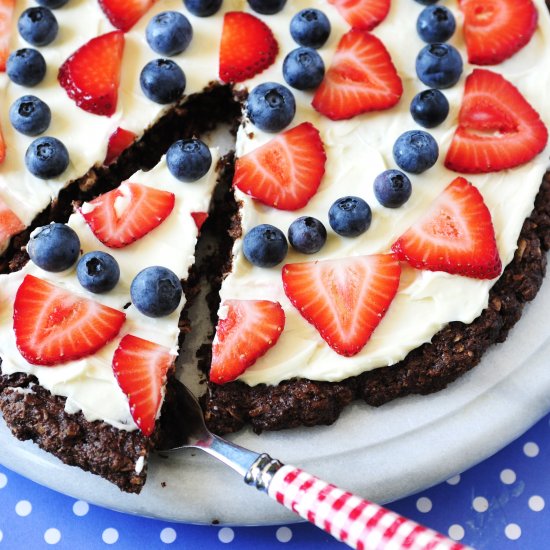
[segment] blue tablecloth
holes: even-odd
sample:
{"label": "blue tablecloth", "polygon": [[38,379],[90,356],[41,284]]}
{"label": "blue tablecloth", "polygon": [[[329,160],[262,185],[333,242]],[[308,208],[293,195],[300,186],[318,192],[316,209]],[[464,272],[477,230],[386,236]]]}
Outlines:
{"label": "blue tablecloth", "polygon": [[[96,507],[46,489],[0,466],[0,548],[38,550],[53,547],[67,549],[92,549],[112,546],[121,549],[197,548],[246,550],[301,549],[317,548],[321,543],[326,548],[346,548],[309,524],[254,528],[207,527],[177,524],[125,515]],[[536,550],[550,548],[550,415],[536,425],[522,437],[494,456],[468,471],[426,491],[388,505],[392,509],[478,549],[506,549]]]}

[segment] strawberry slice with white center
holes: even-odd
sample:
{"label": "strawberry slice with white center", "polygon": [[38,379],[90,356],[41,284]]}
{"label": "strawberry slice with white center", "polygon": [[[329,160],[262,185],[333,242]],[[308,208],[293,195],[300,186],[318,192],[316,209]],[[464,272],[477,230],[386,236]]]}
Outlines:
{"label": "strawberry slice with white center", "polygon": [[222,81],[235,83],[244,81],[260,73],[273,64],[279,50],[278,44],[270,28],[262,21],[253,15],[242,12],[229,12],[225,14],[222,32],[219,59],[219,76]]}
{"label": "strawberry slice with white center", "polygon": [[126,32],[131,29],[152,6],[156,0],[99,0],[99,5],[113,26],[121,31]]}
{"label": "strawberry slice with white center", "polygon": [[502,266],[497,247],[491,215],[479,191],[464,178],[459,177],[452,182],[432,204],[422,217],[395,242],[392,249],[398,258],[421,270],[438,271],[480,279],[492,279],[501,274]]}
{"label": "strawberry slice with white center", "polygon": [[377,26],[387,17],[390,8],[391,0],[328,0],[330,4],[334,5],[338,11],[350,26],[357,29],[369,31]]}
{"label": "strawberry slice with white center", "polygon": [[125,41],[122,31],[114,31],[92,39],[81,47],[67,59],[59,69],[58,80],[69,96],[82,109],[95,115],[112,116],[116,111],[121,70],[121,65]]}
{"label": "strawberry slice with white center", "polygon": [[46,281],[30,275],[26,275],[16,294],[14,305],[13,324],[17,348],[23,357],[31,364],[47,366],[54,366],[85,357],[94,354],[117,336],[126,318],[124,313],[58,287]]}
{"label": "strawberry slice with white center", "polygon": [[335,53],[332,63],[314,96],[312,104],[317,111],[333,120],[349,119],[362,113],[389,109],[398,103],[403,93],[403,85],[388,52],[383,44],[377,37],[362,30],[352,29],[342,37]]}
{"label": "strawberry slice with white center", "polygon": [[6,68],[6,62],[9,56],[9,45],[11,33],[13,16],[15,4],[15,0],[0,0],[0,72],[4,72]]}
{"label": "strawberry slice with white center", "polygon": [[168,371],[173,368],[175,357],[168,348],[130,334],[123,337],[114,354],[112,365],[114,374],[121,389],[128,397],[132,417],[143,434],[148,437],[153,434],[158,413],[162,402]]}
{"label": "strawberry slice with white center", "polygon": [[124,129],[120,127],[118,127],[109,138],[106,156],[104,163],[104,165],[108,165],[117,160],[124,150],[126,150],[129,146],[133,144],[137,137],[135,133]]}
{"label": "strawberry slice with white center", "polygon": [[283,210],[294,210],[304,207],[316,193],[325,172],[326,155],[319,131],[310,123],[306,122],[282,133],[265,144],[236,160],[233,184],[241,191],[270,206]]}
{"label": "strawberry slice with white center", "polygon": [[218,321],[215,339],[212,350],[212,361],[210,373],[210,380],[215,383],[222,384],[234,380],[276,344],[285,326],[285,315],[280,303],[264,300],[228,300],[223,303],[223,307],[227,309],[226,317]]}
{"label": "strawberry slice with white center", "polygon": [[130,182],[124,182],[116,189],[102,195],[81,207],[80,211],[95,236],[106,246],[112,248],[122,248],[141,238],[160,225],[172,212],[175,202],[175,195],[167,191],[155,189],[141,184]]}
{"label": "strawberry slice with white center", "polygon": [[466,80],[464,97],[459,115],[458,126],[445,160],[446,167],[457,172],[468,173],[481,173],[498,171],[513,168],[529,162],[545,148],[548,140],[548,132],[538,113],[529,104],[516,87],[499,74],[483,69],[476,69]]}
{"label": "strawberry slice with white center", "polygon": [[0,200],[0,252],[3,252],[7,246],[11,237],[24,230],[25,226],[18,217],[6,204],[1,198]]}
{"label": "strawberry slice with white center", "polygon": [[512,56],[529,43],[537,27],[538,13],[532,0],[459,0],[459,5],[464,14],[464,35],[470,64],[493,65],[501,63]]}
{"label": "strawberry slice with white center", "polygon": [[386,313],[398,290],[401,272],[399,262],[391,255],[370,255],[285,265],[282,274],[285,293],[304,318],[315,326],[321,336],[335,352],[344,356],[353,356],[360,352],[366,344]]}

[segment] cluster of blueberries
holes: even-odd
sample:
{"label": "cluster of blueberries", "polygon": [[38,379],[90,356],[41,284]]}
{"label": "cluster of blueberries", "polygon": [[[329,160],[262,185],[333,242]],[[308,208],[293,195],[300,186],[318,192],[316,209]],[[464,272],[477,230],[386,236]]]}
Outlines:
{"label": "cluster of blueberries", "polygon": [[[166,267],[152,266],[141,270],[132,281],[130,291],[132,302],[138,311],[149,317],[163,317],[173,312],[181,302],[182,290],[181,283],[176,274]],[[75,231],[67,225],[59,223],[52,223],[34,230],[27,245],[27,251],[31,260],[41,269],[51,272],[61,272],[71,268],[80,256],[80,240]],[[76,268],[77,277],[81,285],[87,290],[93,293],[104,293],[113,289],[119,281],[120,269],[116,259],[110,254],[100,251],[85,253],[78,261]]]}
{"label": "cluster of blueberries", "polygon": [[[21,15],[18,21],[18,30],[22,38],[31,45],[36,47],[45,46],[54,41],[58,34],[59,26],[56,18],[51,10],[65,5],[68,0],[37,0],[39,6],[26,9]],[[32,141],[26,152],[25,161],[28,170],[38,178],[47,179],[59,176],[69,165],[69,154],[64,144],[55,137],[45,136]],[[27,136],[37,136],[44,133],[49,128],[51,121],[51,110],[45,102],[33,95],[26,95],[19,98],[11,105],[9,113],[11,123],[15,130]],[[39,50],[32,48],[21,48],[10,55],[6,64],[6,72],[11,81],[22,86],[33,87],[42,82],[46,73],[46,62]]]}

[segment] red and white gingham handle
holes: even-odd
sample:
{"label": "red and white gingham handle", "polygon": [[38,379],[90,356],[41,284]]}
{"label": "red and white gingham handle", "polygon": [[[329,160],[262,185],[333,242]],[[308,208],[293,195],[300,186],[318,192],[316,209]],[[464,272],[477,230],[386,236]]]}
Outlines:
{"label": "red and white gingham handle", "polygon": [[358,550],[396,550],[400,549],[421,550],[462,550],[468,548],[451,540],[438,533],[379,506],[327,483],[293,466],[286,465],[280,468],[275,474],[268,488],[268,494],[277,501],[341,541]]}

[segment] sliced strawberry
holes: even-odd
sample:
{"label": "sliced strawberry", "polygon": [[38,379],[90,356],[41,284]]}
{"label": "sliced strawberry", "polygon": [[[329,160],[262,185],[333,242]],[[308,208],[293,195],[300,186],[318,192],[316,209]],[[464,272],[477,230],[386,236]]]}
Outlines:
{"label": "sliced strawberry", "polygon": [[222,305],[227,308],[227,314],[225,318],[218,321],[216,336],[212,350],[212,361],[210,373],[210,380],[215,383],[221,384],[234,380],[253,364],[272,347],[276,344],[284,328],[285,322],[285,314],[279,303],[265,300],[227,300]]}
{"label": "sliced strawberry", "polygon": [[5,159],[6,153],[6,147],[1,127],[0,128],[0,164],[2,164]]}
{"label": "sliced strawberry", "polygon": [[122,248],[141,238],[161,224],[173,210],[175,202],[175,195],[169,192],[152,188],[141,184],[130,182],[124,182],[118,188],[100,196],[83,206],[80,210],[85,220],[96,237],[106,246],[112,248]]}
{"label": "sliced strawberry", "polygon": [[377,37],[364,31],[352,29],[342,37],[335,53],[332,63],[314,96],[312,104],[315,109],[332,120],[348,119],[365,112],[389,109],[398,103],[403,93],[402,82],[384,45]]}
{"label": "sliced strawberry", "polygon": [[459,177],[452,182],[432,204],[425,214],[394,243],[392,249],[398,258],[407,262],[415,268],[432,271],[439,271],[481,279],[492,279],[501,274],[502,266],[497,247],[491,215],[479,191],[464,178]]}
{"label": "sliced strawberry", "polygon": [[517,88],[498,74],[484,69],[476,69],[466,80],[464,97],[459,116],[459,124],[446,157],[445,164],[449,169],[465,173],[480,173],[497,171],[511,168],[527,163],[545,148],[548,138],[548,131],[537,113],[524,98]]}
{"label": "sliced strawberry", "polygon": [[92,39],[80,48],[67,59],[59,69],[58,78],[59,83],[66,91],[69,97],[74,100],[78,107],[93,114],[111,116],[116,111],[121,69],[121,64],[125,42],[124,35],[121,31],[114,31]]}
{"label": "sliced strawberry", "polygon": [[208,217],[208,213],[206,212],[192,212],[191,215],[192,216],[199,231],[199,233],[201,229]]}
{"label": "sliced strawberry", "polygon": [[9,43],[11,34],[13,14],[14,12],[15,0],[0,0],[0,72],[4,72],[6,68],[6,62],[9,56]]}
{"label": "sliced strawberry", "polygon": [[495,65],[509,58],[525,46],[531,39],[537,27],[538,13],[532,0],[459,0],[460,9],[464,12],[464,36],[470,63],[481,65]]}
{"label": "sliced strawberry", "polygon": [[175,356],[171,354],[170,349],[152,342],[129,334],[123,337],[114,354],[112,365],[114,374],[122,391],[128,396],[131,414],[136,424],[145,436],[149,436],[153,433],[157,417],[163,397],[168,371],[173,367]]}
{"label": "sliced strawberry", "polygon": [[285,293],[304,318],[315,326],[324,340],[339,354],[345,356],[352,356],[361,351],[384,316],[395,296],[399,285],[401,270],[399,263],[392,255],[370,255],[285,265],[282,274]]}
{"label": "sliced strawberry", "polygon": [[317,191],[325,172],[326,154],[318,130],[310,123],[303,123],[280,134],[265,144],[238,159],[236,163],[233,184],[243,192],[270,206],[284,210],[294,210],[304,207]]}
{"label": "sliced strawberry", "polygon": [[388,14],[390,8],[391,0],[328,0],[330,4],[333,4],[341,15],[352,28],[368,31],[372,30],[384,20]]}
{"label": "sliced strawberry", "polygon": [[269,27],[263,22],[253,15],[241,12],[227,12],[224,17],[219,58],[219,75],[221,80],[225,82],[241,82],[260,73],[273,63],[279,51],[278,44]]}
{"label": "sliced strawberry", "polygon": [[152,7],[156,0],[98,0],[101,8],[113,26],[121,31],[126,32],[131,29],[148,10]]}
{"label": "sliced strawberry", "polygon": [[17,216],[5,203],[1,198],[0,200],[0,252],[2,252],[6,247],[11,237],[24,230],[25,226]]}
{"label": "sliced strawberry", "polygon": [[136,134],[132,132],[119,127],[118,127],[109,138],[107,152],[104,165],[109,165],[117,159],[123,151],[127,149],[137,138]]}
{"label": "sliced strawberry", "polygon": [[77,295],[31,275],[26,275],[16,294],[14,305],[13,324],[17,348],[23,357],[31,364],[52,366],[89,356],[103,347],[118,334],[126,318],[124,313],[91,300]]}

